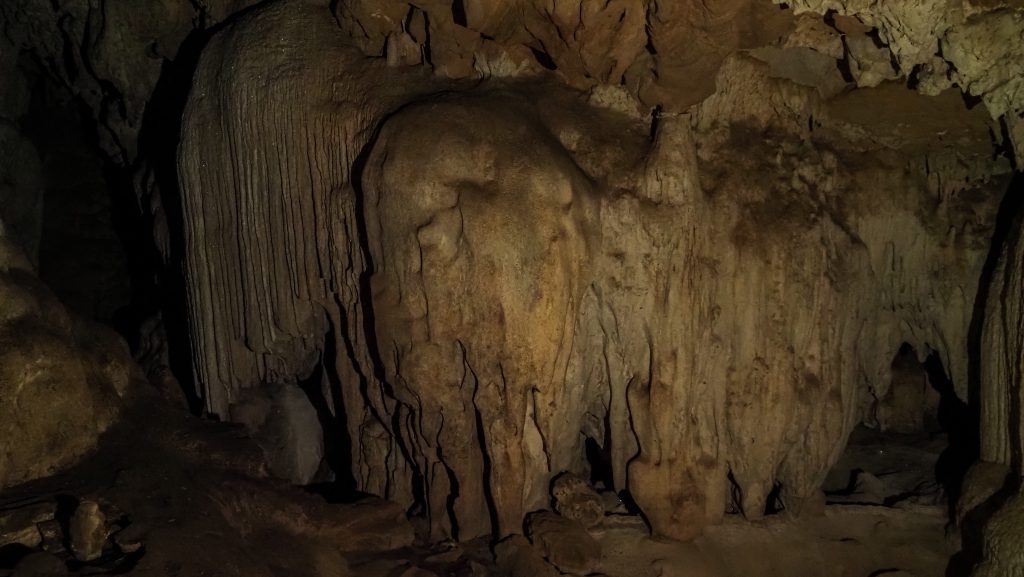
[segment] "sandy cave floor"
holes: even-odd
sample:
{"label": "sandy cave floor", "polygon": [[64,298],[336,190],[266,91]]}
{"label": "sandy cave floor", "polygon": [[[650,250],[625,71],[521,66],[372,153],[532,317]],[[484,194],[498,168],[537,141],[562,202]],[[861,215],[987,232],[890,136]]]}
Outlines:
{"label": "sandy cave floor", "polygon": [[[61,574],[88,575],[121,574],[148,576],[316,576],[405,577],[510,575],[508,567],[496,566],[487,541],[429,544],[415,535],[418,524],[405,521],[401,508],[372,498],[347,504],[330,504],[318,495],[266,478],[258,450],[238,427],[199,420],[150,402],[140,403],[101,442],[99,450],[85,462],[59,475],[0,493],[0,577]],[[602,546],[595,574],[613,577],[682,576],[708,577],[795,576],[944,576],[955,539],[946,537],[947,509],[926,480],[942,439],[917,438],[894,444],[863,434],[855,439],[829,482],[847,487],[834,490],[824,515],[794,520],[782,512],[752,523],[732,514],[691,544],[650,538],[640,517],[612,514],[590,532]],[[69,536],[75,509],[81,501],[97,502],[106,518],[102,557],[85,564],[74,559]],[[889,499],[891,506],[869,504]],[[888,495],[901,494],[894,504]]]}

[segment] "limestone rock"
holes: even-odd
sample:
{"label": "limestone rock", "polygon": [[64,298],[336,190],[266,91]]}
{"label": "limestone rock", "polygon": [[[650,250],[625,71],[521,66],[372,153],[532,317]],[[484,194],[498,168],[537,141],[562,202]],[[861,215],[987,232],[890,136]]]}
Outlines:
{"label": "limestone rock", "polygon": [[978,508],[985,505],[1006,487],[1010,469],[1008,465],[1001,463],[994,463],[979,461],[972,465],[965,475],[962,484],[961,494],[956,504],[955,520],[959,527],[966,517]]}
{"label": "limestone rock", "polygon": [[82,501],[76,509],[69,522],[69,533],[71,548],[76,558],[81,561],[93,561],[101,556],[108,537],[108,531],[105,514],[98,503],[91,501]]}
{"label": "limestone rock", "polygon": [[398,505],[376,498],[369,497],[351,504],[332,506],[313,496],[297,497],[292,493],[264,482],[238,479],[225,485],[212,496],[227,521],[240,532],[247,533],[268,527],[284,531],[294,536],[312,540],[343,552],[354,551],[372,552],[393,550],[411,545],[414,540],[413,527],[406,518],[405,509]]}
{"label": "limestone rock", "polygon": [[951,77],[950,65],[943,59],[936,57],[930,61],[922,64],[917,74],[917,90],[923,94],[931,96],[935,96],[952,87],[954,83]]}
{"label": "limestone rock", "polygon": [[[981,97],[993,119],[1013,124],[1024,109],[1024,71],[1021,57],[1024,52],[1024,38],[1020,33],[1024,13],[1020,8],[994,3],[948,2],[944,0],[918,0],[894,3],[868,3],[857,0],[801,0],[791,1],[773,0],[778,4],[790,5],[800,15],[833,13],[833,18],[852,17],[876,33],[882,45],[876,52],[865,42],[868,38],[861,33],[856,46],[850,45],[852,69],[862,69],[867,61],[870,71],[865,80],[858,79],[858,85],[873,85],[879,77],[892,77],[885,69],[885,58],[881,51],[890,53],[899,76],[910,77],[917,74],[917,90],[933,95],[956,82],[962,91]],[[1024,151],[1019,134],[1012,137],[1015,154],[1020,165]]]}
{"label": "limestone rock", "polygon": [[495,545],[495,556],[496,572],[499,577],[555,577],[561,574],[559,570],[545,560],[541,552],[521,535],[511,535]]}
{"label": "limestone rock", "polygon": [[897,78],[898,74],[893,68],[890,62],[890,51],[884,47],[877,47],[871,38],[865,35],[861,36],[848,37],[846,42],[849,58],[851,72],[859,87],[875,87],[884,81]]}
{"label": "limestone rock", "polygon": [[0,435],[5,441],[0,448],[0,488],[47,475],[78,460],[93,447],[99,434],[108,428],[115,418],[120,401],[118,393],[127,393],[135,373],[125,346],[115,337],[74,320],[46,287],[38,280],[24,255],[5,233],[4,225],[0,221],[0,301],[5,302],[0,314]]}
{"label": "limestone rock", "polygon": [[[491,79],[472,86],[366,60],[339,41],[336,21],[315,5],[272,3],[252,11],[211,39],[185,115],[179,167],[186,220],[187,266],[197,381],[209,411],[223,416],[247,387],[308,378],[330,333],[342,388],[324,395],[340,395],[347,417],[357,486],[407,507],[422,506],[430,538],[462,538],[518,532],[525,513],[547,506],[550,478],[561,471],[585,472],[585,439],[607,444],[613,487],[628,489],[658,535],[690,540],[733,508],[756,520],[776,485],[788,512],[820,506],[822,483],[853,429],[892,387],[891,360],[903,343],[941,358],[961,398],[967,398],[967,343],[978,284],[1005,179],[1005,163],[993,163],[984,111],[966,112],[957,93],[931,99],[891,83],[832,96],[753,53],[717,59],[716,92],[684,116],[663,111],[652,120],[592,105],[578,92]],[[476,7],[465,13],[498,40],[515,13]],[[919,110],[949,111],[940,127],[929,124]],[[663,5],[657,28],[684,14]],[[279,30],[281,42],[267,48],[261,31]],[[608,70],[602,57],[578,66]],[[452,47],[448,71],[463,64]],[[608,14],[631,8],[612,2]]]}
{"label": "limestone rock", "polygon": [[974,568],[973,577],[999,577],[1024,573],[1024,544],[1021,539],[1024,534],[1024,496],[1018,494],[1005,503],[991,518],[983,529],[983,549],[981,562]]}
{"label": "limestone rock", "polygon": [[277,477],[288,480],[298,485],[309,485],[314,479],[323,461],[323,429],[316,411],[303,391],[297,386],[276,386],[247,391],[231,408],[232,421],[244,424],[249,433],[260,447],[266,457],[270,472]]}
{"label": "limestone rock", "polygon": [[20,507],[0,513],[0,547],[15,544],[19,544],[31,548],[35,548],[42,544],[42,536],[39,531],[38,524],[54,519],[56,511],[56,504],[51,502],[43,502]]}
{"label": "limestone rock", "polygon": [[608,514],[621,515],[627,513],[627,509],[619,495],[619,494],[613,491],[602,491],[600,496],[605,513]]}
{"label": "limestone rock", "polygon": [[530,515],[527,521],[527,535],[533,544],[548,561],[564,573],[589,574],[593,572],[602,559],[601,546],[579,523],[550,512],[541,512]]}
{"label": "limestone rock", "polygon": [[410,566],[401,572],[397,577],[438,577],[435,572],[416,566]]}
{"label": "limestone rock", "polygon": [[[1024,112],[1024,37],[1020,34],[1024,26],[1024,13],[1019,9],[1004,9],[977,16],[950,30],[942,40],[943,55],[954,67],[954,77],[965,91],[983,98],[994,117]],[[990,65],[996,62],[1000,65]]]}
{"label": "limestone rock", "polygon": [[552,493],[555,503],[555,509],[563,517],[576,521],[585,527],[589,528],[600,522],[604,516],[605,508],[602,498],[586,481],[570,473],[563,473],[555,478],[552,485]]}

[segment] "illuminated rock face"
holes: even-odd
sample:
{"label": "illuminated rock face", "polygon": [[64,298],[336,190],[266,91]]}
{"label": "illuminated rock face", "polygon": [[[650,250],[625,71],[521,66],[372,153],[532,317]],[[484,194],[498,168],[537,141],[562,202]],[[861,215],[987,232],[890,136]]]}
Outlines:
{"label": "illuminated rock face", "polygon": [[[684,115],[643,118],[595,106],[583,95],[548,84],[492,81],[473,86],[386,67],[349,49],[328,12],[273,4],[247,15],[215,38],[204,52],[184,122],[179,161],[185,211],[188,274],[197,374],[209,411],[228,416],[242,388],[305,379],[318,364],[329,365],[322,392],[351,437],[353,473],[360,489],[407,504],[422,504],[435,537],[519,533],[526,513],[546,506],[551,479],[563,471],[586,474],[585,441],[592,438],[609,453],[615,489],[629,491],[658,534],[691,539],[733,505],[751,519],[763,515],[773,490],[792,513],[821,507],[820,485],[853,428],[887,392],[891,359],[904,342],[940,357],[957,385],[966,386],[966,336],[1004,178],[993,177],[989,157],[920,138],[876,134],[850,97],[839,112],[814,89],[777,77],[769,64],[740,55],[723,63],[715,94]],[[913,108],[946,102],[913,94]],[[275,29],[275,43],[266,43],[264,30]]]}

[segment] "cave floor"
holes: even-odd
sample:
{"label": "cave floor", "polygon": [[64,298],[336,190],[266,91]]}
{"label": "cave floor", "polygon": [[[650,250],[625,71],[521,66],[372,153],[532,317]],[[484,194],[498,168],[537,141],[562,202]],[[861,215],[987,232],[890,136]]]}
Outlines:
{"label": "cave floor", "polygon": [[[120,424],[106,434],[95,454],[66,472],[0,493],[0,577],[38,575],[255,576],[372,577],[489,576],[528,577],[495,564],[486,541],[427,544],[397,506],[371,497],[348,504],[329,504],[321,497],[267,478],[258,450],[239,427],[192,418],[151,399],[137,402]],[[827,505],[824,515],[794,520],[781,513],[751,523],[734,514],[693,542],[681,543],[650,538],[639,516],[610,515],[590,532],[602,546],[596,574],[610,577],[703,576],[905,576],[929,577],[943,575],[954,550],[945,535],[946,515],[944,505],[905,499],[896,507],[848,501]],[[75,540],[82,522],[73,513],[80,502],[97,502],[106,526],[95,545],[101,556],[88,562],[77,561],[73,552],[85,538]]]}

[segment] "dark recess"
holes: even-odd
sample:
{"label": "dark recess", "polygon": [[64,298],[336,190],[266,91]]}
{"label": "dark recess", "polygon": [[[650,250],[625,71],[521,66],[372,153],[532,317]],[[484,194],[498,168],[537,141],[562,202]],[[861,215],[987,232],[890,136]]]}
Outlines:
{"label": "dark recess", "polygon": [[136,323],[157,312],[161,312],[167,336],[171,370],[181,385],[191,411],[198,416],[203,410],[203,403],[193,379],[191,343],[189,333],[184,266],[185,244],[181,194],[176,161],[177,147],[181,137],[181,122],[200,54],[212,34],[210,30],[194,29],[183,42],[174,61],[165,61],[158,81],[145,113],[139,135],[140,161],[148,166],[166,219],[170,243],[170,251],[164,264],[152,240],[154,214],[146,215],[146,224],[150,228],[149,259],[158,283],[133,308],[131,322]]}
{"label": "dark recess", "polygon": [[557,65],[548,53],[531,47],[530,49],[538,63],[546,69],[552,71],[557,70]]}
{"label": "dark recess", "polygon": [[453,0],[452,9],[453,20],[455,24],[465,27],[468,23],[465,9],[464,0]]}

